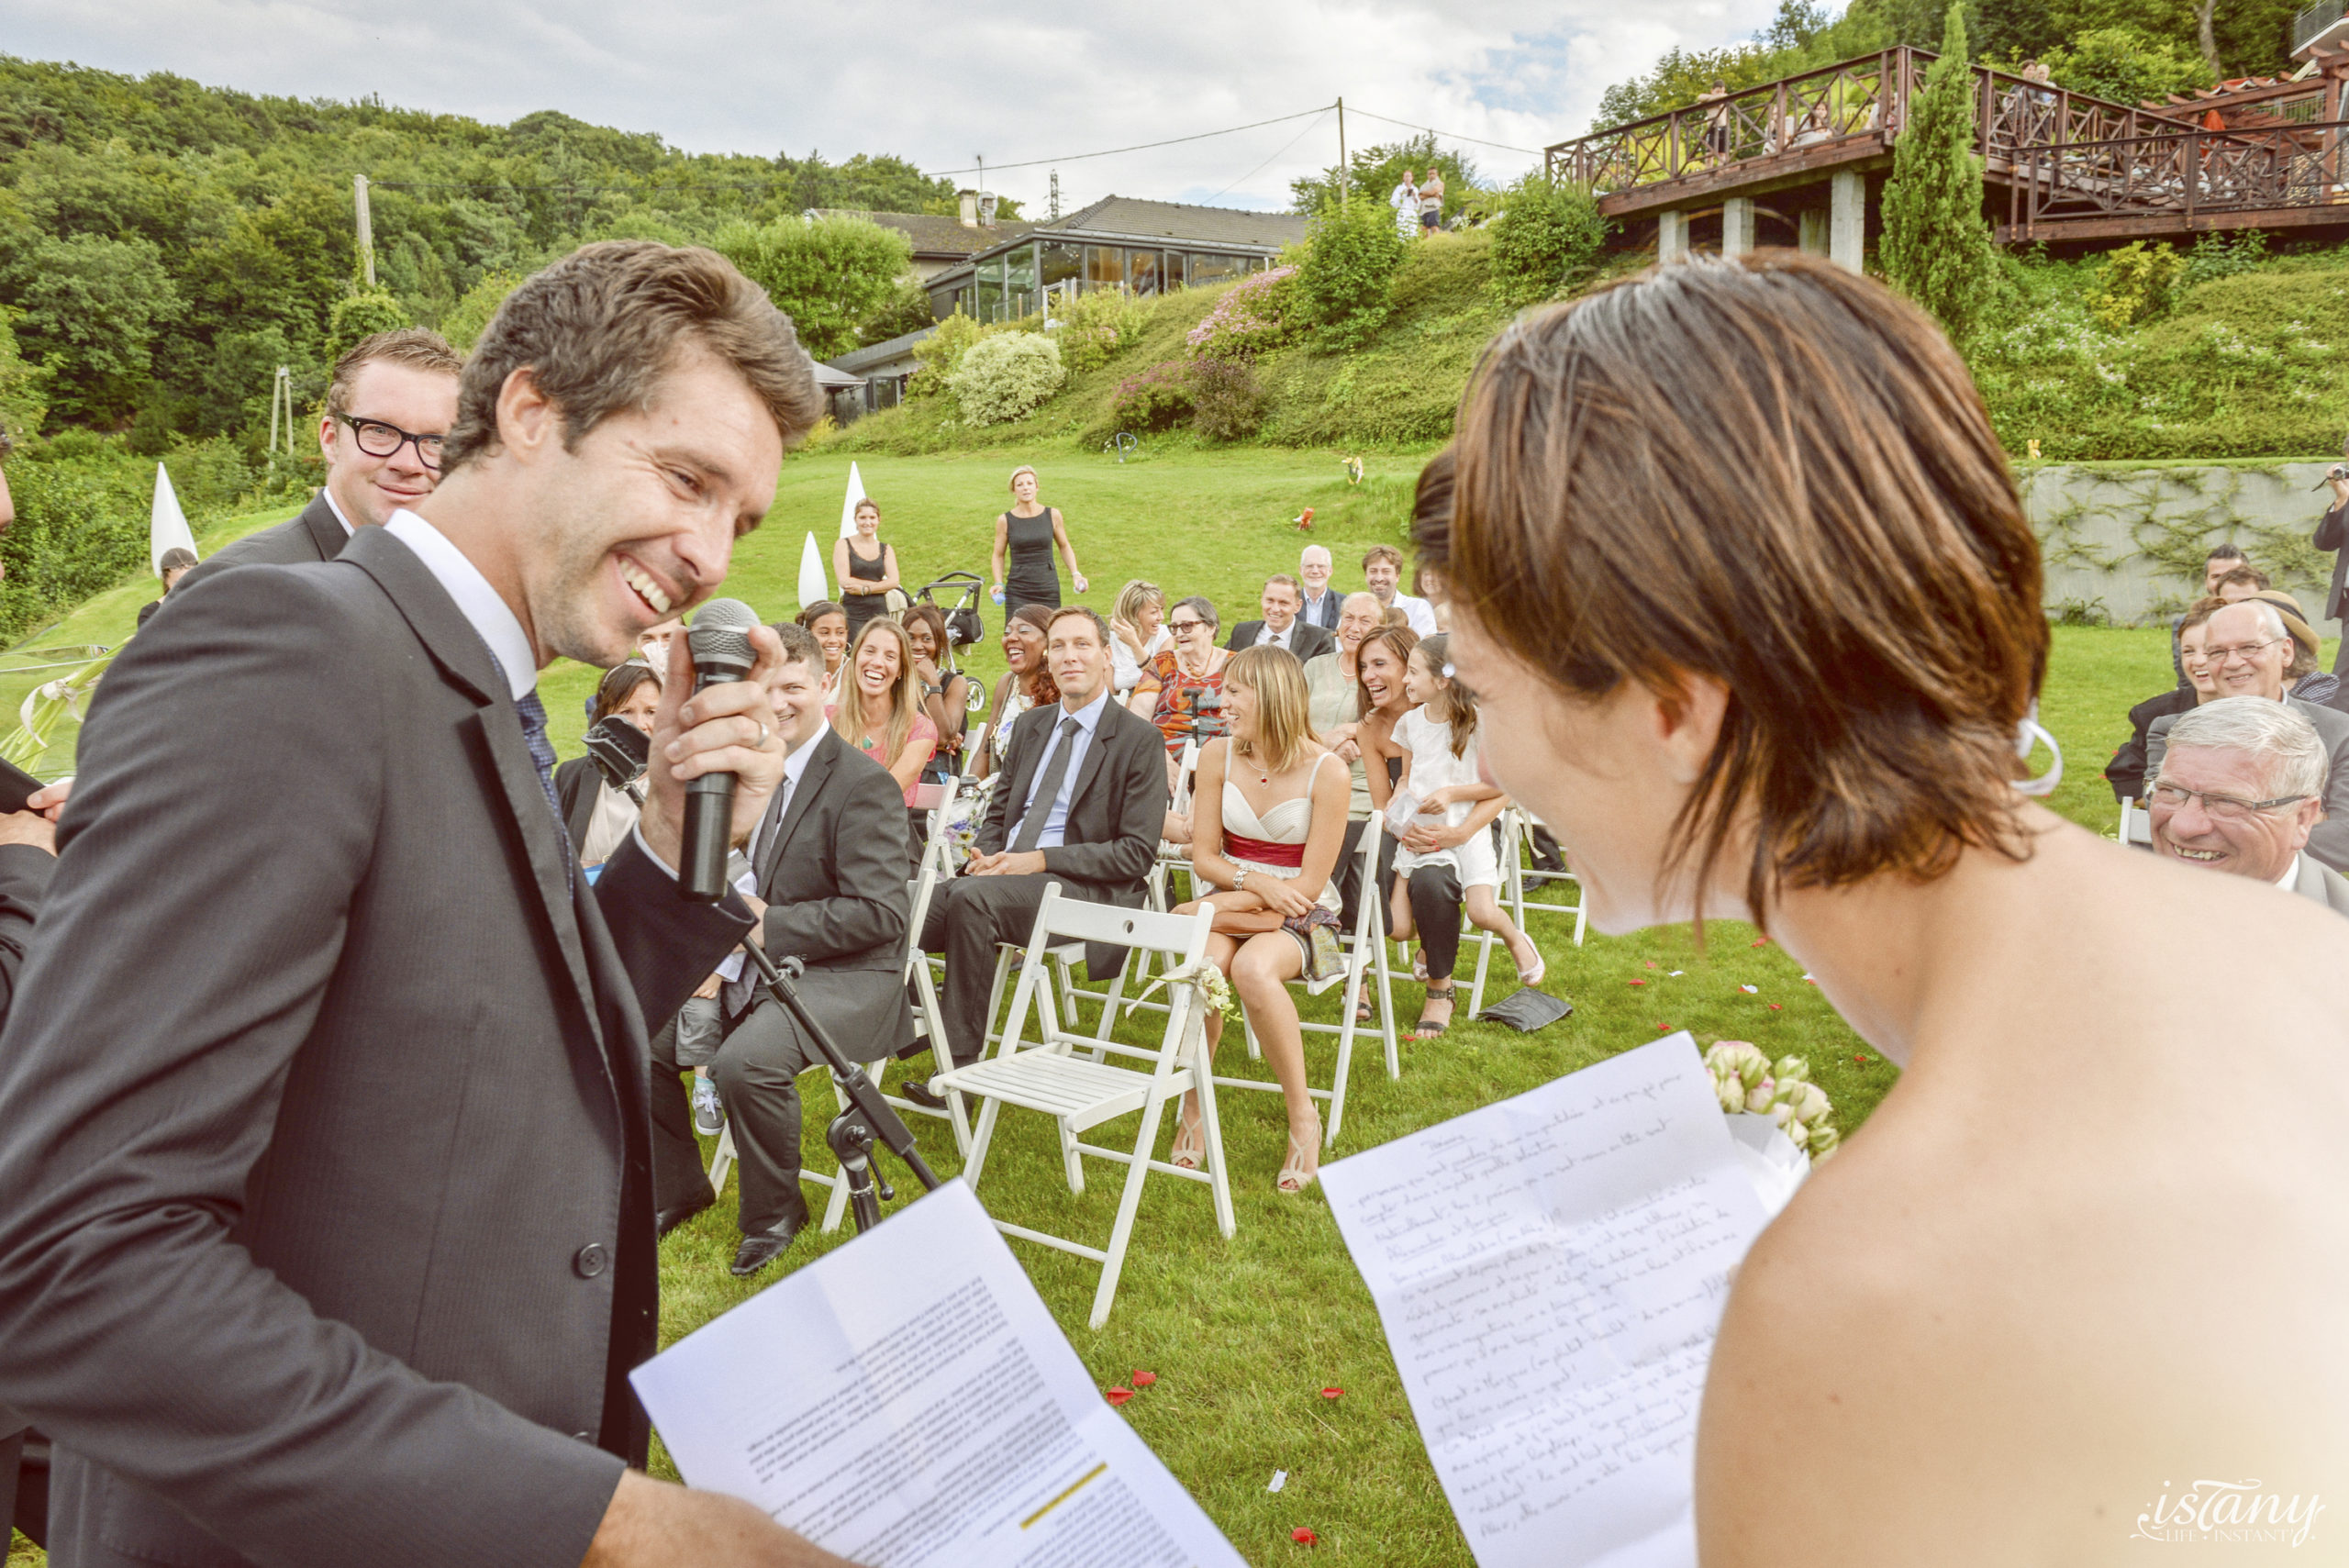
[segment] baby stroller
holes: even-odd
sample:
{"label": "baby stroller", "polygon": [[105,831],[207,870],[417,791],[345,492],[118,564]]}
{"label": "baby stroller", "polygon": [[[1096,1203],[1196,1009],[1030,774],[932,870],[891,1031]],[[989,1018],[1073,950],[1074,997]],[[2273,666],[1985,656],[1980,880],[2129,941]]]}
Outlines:
{"label": "baby stroller", "polygon": [[[948,630],[947,669],[959,673],[953,650],[976,644],[985,635],[978,605],[985,584],[976,573],[951,572],[918,590],[916,600],[941,609]],[[946,591],[947,600],[942,603],[938,595],[941,590]]]}

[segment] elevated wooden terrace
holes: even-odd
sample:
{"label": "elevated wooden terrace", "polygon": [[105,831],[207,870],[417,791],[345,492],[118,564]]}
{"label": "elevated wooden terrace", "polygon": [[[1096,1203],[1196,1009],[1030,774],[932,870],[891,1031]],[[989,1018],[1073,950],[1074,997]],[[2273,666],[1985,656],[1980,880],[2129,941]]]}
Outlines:
{"label": "elevated wooden terrace", "polygon": [[[2284,228],[2349,223],[2339,174],[2340,123],[2277,118],[2270,128],[2199,129],[2193,102],[2162,109],[2127,106],[1987,67],[1973,68],[1977,152],[1984,158],[1991,216],[2001,240],[2129,238],[2237,228]],[[1827,186],[1826,223],[1804,226],[1804,240],[1855,266],[1865,226],[1866,181],[1886,172],[1934,54],[1902,46],[1553,145],[1545,150],[1550,174],[1589,185],[1603,214],[1620,222],[1655,217],[1664,254],[1686,246],[1687,215],[1719,206],[1724,212],[1724,249],[1742,250],[1752,243],[1754,198],[1806,187]]]}

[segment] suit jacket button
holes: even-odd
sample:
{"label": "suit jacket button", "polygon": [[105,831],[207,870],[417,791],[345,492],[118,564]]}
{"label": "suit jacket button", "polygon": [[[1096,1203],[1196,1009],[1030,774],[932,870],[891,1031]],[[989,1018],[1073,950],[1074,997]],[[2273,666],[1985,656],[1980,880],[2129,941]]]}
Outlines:
{"label": "suit jacket button", "polygon": [[601,1243],[590,1243],[577,1251],[573,1261],[575,1272],[583,1278],[594,1279],[604,1273],[609,1265],[610,1256],[608,1249]]}
{"label": "suit jacket button", "polygon": [[572,1434],[573,1440],[582,1442],[593,1443],[595,1440],[592,1434],[584,1430]]}

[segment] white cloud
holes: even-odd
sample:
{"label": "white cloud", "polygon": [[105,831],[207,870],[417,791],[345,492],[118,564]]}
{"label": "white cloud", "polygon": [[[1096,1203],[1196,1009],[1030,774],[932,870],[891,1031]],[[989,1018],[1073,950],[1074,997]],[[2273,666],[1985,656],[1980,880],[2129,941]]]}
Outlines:
{"label": "white cloud", "polygon": [[[335,0],[0,0],[0,36],[8,53],[139,73],[158,70],[252,92],[342,100],[377,94],[388,104],[503,122],[540,108],[662,137],[690,150],[898,153],[934,172],[1057,158],[1064,208],[1109,193],[1263,206],[1285,206],[1289,179],[1335,161],[1336,121],[1287,123],[1118,158],[1074,160],[1071,154],[1187,135],[1347,100],[1347,140],[1357,146],[1411,134],[1373,114],[1531,150],[1582,132],[1605,86],[1642,70],[1669,45],[1709,45],[1747,35],[1767,18],[1770,0],[1680,0],[1633,7],[1614,1],[1238,0],[1030,0],[1019,6],[967,7],[943,0],[646,6],[587,0],[560,6],[507,0],[416,0],[361,6]],[[1041,210],[1051,170],[1005,167],[988,184]],[[1508,176],[1534,161],[1524,153],[1469,146],[1488,174]]]}

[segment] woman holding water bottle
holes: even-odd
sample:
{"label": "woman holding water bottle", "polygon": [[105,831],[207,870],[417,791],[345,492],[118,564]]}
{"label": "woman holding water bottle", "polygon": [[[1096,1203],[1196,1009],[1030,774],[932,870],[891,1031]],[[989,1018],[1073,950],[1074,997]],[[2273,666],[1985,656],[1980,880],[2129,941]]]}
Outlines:
{"label": "woman holding water bottle", "polygon": [[1057,609],[1062,604],[1061,587],[1054,563],[1055,548],[1065,560],[1071,578],[1079,595],[1088,591],[1090,583],[1081,570],[1060,510],[1038,503],[1038,475],[1031,466],[1022,465],[1013,472],[1009,486],[1016,504],[997,517],[989,564],[995,601],[1012,613],[1030,603]]}

